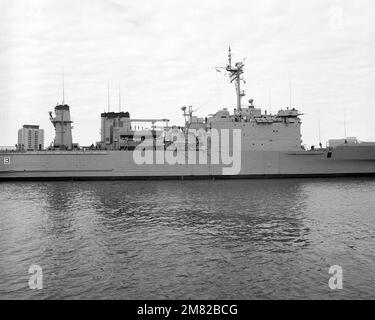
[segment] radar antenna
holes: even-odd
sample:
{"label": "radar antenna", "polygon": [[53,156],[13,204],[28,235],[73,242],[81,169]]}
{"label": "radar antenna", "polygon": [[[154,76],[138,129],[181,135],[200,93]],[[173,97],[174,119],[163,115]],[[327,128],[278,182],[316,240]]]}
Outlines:
{"label": "radar antenna", "polygon": [[224,69],[229,73],[230,83],[235,82],[237,101],[237,110],[241,112],[241,100],[244,95],[245,97],[245,91],[241,89],[241,81],[245,82],[243,78],[241,78],[241,76],[244,72],[243,67],[244,69],[244,62],[245,58],[242,62],[236,62],[234,66],[232,66],[232,55],[231,48],[229,45],[228,56],[228,65],[225,67],[219,67],[215,70],[220,71],[217,69]]}

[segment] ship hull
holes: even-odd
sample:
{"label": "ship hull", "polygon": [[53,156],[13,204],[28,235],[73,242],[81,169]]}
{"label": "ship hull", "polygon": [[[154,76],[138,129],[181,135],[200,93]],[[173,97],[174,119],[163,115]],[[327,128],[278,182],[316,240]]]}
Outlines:
{"label": "ship hull", "polygon": [[353,146],[342,146],[332,150],[287,152],[273,151],[252,151],[242,152],[240,170],[234,173],[223,174],[223,169],[231,165],[213,164],[189,164],[186,158],[186,164],[136,164],[133,158],[133,152],[127,151],[66,151],[62,152],[48,151],[19,153],[15,152],[0,153],[0,181],[19,180],[79,180],[144,179],[224,179],[277,178],[359,176],[364,177],[375,176],[375,145],[357,145]]}

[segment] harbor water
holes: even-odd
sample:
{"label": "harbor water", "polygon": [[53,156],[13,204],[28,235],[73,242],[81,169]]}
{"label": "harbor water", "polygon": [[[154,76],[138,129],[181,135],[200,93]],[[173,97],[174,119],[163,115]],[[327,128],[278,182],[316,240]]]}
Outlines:
{"label": "harbor water", "polygon": [[[123,181],[9,182],[0,184],[0,299],[6,299],[363,299],[375,299],[375,179],[353,178],[332,179],[225,180],[205,181]],[[339,265],[343,271],[343,289],[333,290],[329,287],[329,267]],[[30,265],[39,265],[43,275],[43,288],[38,291],[29,288]]]}

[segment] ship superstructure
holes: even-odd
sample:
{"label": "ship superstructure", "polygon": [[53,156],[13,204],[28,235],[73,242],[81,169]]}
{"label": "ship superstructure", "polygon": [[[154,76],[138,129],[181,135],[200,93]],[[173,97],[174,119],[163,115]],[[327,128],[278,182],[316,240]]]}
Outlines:
{"label": "ship superstructure", "polygon": [[[244,62],[238,62],[232,65],[232,58],[231,49],[229,48],[228,62],[227,67],[221,67],[229,73],[230,82],[235,84],[237,104],[232,113],[226,108],[221,109],[214,114],[204,118],[200,118],[193,115],[193,106],[182,107],[183,115],[185,119],[185,126],[179,130],[186,133],[190,129],[201,130],[208,132],[212,129],[229,129],[227,130],[240,129],[243,131],[242,140],[242,150],[263,150],[286,151],[296,151],[301,150],[302,141],[301,138],[301,124],[300,113],[294,108],[287,108],[284,110],[280,110],[275,114],[262,113],[261,109],[254,106],[254,100],[251,98],[245,107],[242,103],[242,98],[246,95],[244,90],[241,90],[241,83],[243,80],[241,76],[244,72]],[[136,141],[134,141],[134,133],[138,130],[138,136],[141,135],[139,131],[146,129],[145,134],[151,129],[154,140],[164,132],[171,129],[168,119],[131,119],[128,112],[109,112],[101,114],[101,136],[100,149],[106,149],[115,150],[128,149],[133,150],[136,145]],[[155,130],[157,123],[162,124],[159,130]],[[147,126],[147,123],[152,125]]]}
{"label": "ship superstructure", "polygon": [[[164,129],[169,128],[169,119],[131,119],[129,112],[105,112],[101,114],[101,141],[97,143],[97,148],[101,150],[133,150],[141,141],[140,137],[141,137],[151,131],[154,138],[161,135]],[[163,126],[158,126],[159,123]],[[136,131],[138,135],[135,135]]]}
{"label": "ship superstructure", "polygon": [[50,120],[53,125],[55,129],[55,137],[53,145],[54,148],[62,150],[70,150],[73,148],[72,131],[72,123],[70,115],[70,109],[69,105],[65,104],[60,104],[55,107],[55,117],[53,117],[52,112],[49,112],[50,116]]}
{"label": "ship superstructure", "polygon": [[38,151],[0,151],[0,180],[25,179],[114,179],[225,178],[351,176],[375,176],[375,143],[361,143],[356,140],[345,139],[331,147],[306,150],[302,145],[300,112],[295,108],[290,107],[273,114],[263,112],[251,98],[245,106],[242,101],[246,93],[241,89],[244,62],[232,63],[232,54],[229,48],[228,64],[220,69],[225,70],[236,89],[236,106],[232,112],[224,108],[204,118],[194,116],[193,106],[182,107],[185,123],[183,127],[170,125],[168,119],[131,119],[129,112],[105,112],[101,114],[101,124],[100,141],[89,147],[80,148],[72,139],[72,122],[70,116],[70,107],[64,103],[55,107],[55,117],[50,112],[50,119],[55,128],[55,138],[52,146],[46,150]]}

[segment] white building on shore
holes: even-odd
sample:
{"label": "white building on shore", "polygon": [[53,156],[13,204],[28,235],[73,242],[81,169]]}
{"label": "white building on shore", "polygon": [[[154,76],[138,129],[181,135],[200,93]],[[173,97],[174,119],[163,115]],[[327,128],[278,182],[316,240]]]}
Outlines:
{"label": "white building on shore", "polygon": [[39,129],[39,125],[23,125],[23,127],[22,128],[18,130],[18,143],[17,148],[20,150],[34,151],[39,150],[43,150],[44,148],[44,131],[43,129]]}

